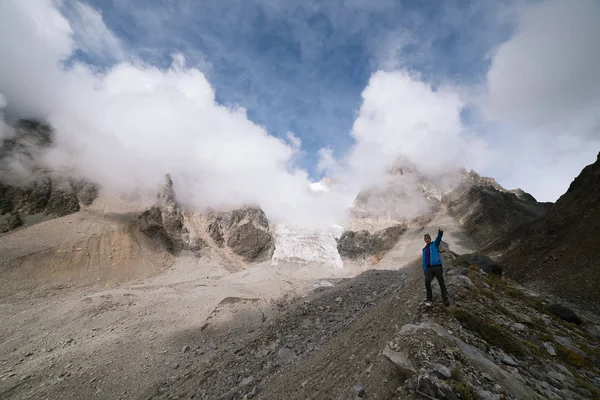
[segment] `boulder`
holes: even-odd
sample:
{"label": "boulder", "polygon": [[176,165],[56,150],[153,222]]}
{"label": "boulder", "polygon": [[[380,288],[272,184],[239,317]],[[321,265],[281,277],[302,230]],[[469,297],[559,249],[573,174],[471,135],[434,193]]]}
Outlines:
{"label": "boulder", "polygon": [[550,311],[556,316],[568,322],[574,323],[578,325],[582,325],[582,320],[576,315],[574,311],[560,304],[552,304],[550,307]]}
{"label": "boulder", "polygon": [[23,223],[22,219],[17,211],[12,211],[7,213],[0,215],[0,233],[4,233],[14,229],[22,225]]}
{"label": "boulder", "polygon": [[261,229],[251,222],[238,226],[231,230],[227,244],[235,253],[241,256],[247,261],[265,261],[271,257],[274,249],[274,239],[268,231]]}
{"label": "boulder", "polygon": [[32,176],[29,180],[16,185],[7,186],[6,191],[6,195],[13,203],[14,209],[25,215],[29,215],[41,213],[46,209],[51,194],[52,186],[51,179],[47,176],[39,174]]}
{"label": "boulder", "polygon": [[353,259],[366,258],[376,254],[382,254],[392,249],[398,242],[403,233],[407,230],[406,225],[395,225],[376,232],[372,234],[366,230],[356,231],[345,231],[338,240],[337,250],[341,256]]}
{"label": "boulder", "polygon": [[408,352],[401,351],[397,351],[393,350],[387,345],[383,351],[383,356],[393,363],[399,370],[401,374],[403,379],[409,378],[416,374],[416,370],[409,358]]}
{"label": "boulder", "polygon": [[78,199],[69,182],[65,181],[61,182],[57,182],[52,186],[50,195],[44,212],[49,216],[60,217],[71,214],[80,210],[80,207]]}
{"label": "boulder", "polygon": [[164,246],[168,250],[172,252],[177,250],[175,245],[163,225],[161,210],[158,207],[154,206],[149,209],[141,213],[137,220],[140,231],[150,238]]}
{"label": "boulder", "polygon": [[459,266],[467,267],[471,265],[475,265],[487,273],[494,274],[498,276],[502,276],[503,270],[502,265],[494,261],[490,258],[484,255],[476,253],[471,253],[473,254],[469,254],[458,256],[454,261],[454,265]]}
{"label": "boulder", "polygon": [[87,206],[91,205],[98,196],[98,187],[94,184],[89,182],[83,181],[79,181],[77,182],[73,182],[72,184],[77,196],[81,203]]}

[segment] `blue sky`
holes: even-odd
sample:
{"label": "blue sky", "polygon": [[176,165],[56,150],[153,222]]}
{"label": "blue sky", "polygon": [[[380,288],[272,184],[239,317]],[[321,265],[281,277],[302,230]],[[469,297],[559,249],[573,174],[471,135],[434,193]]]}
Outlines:
{"label": "blue sky", "polygon": [[[239,104],[246,108],[250,119],[266,127],[270,134],[284,138],[289,130],[302,140],[304,155],[298,162],[316,178],[317,151],[323,147],[330,147],[338,158],[354,143],[349,133],[362,101],[361,94],[373,72],[380,69],[408,68],[419,73],[430,82],[461,84],[472,84],[482,80],[489,65],[488,53],[492,47],[507,39],[510,33],[510,25],[497,18],[501,3],[466,1],[395,1],[381,0],[292,1],[280,2],[272,0],[234,1],[158,1],[92,0],[87,3],[101,12],[105,23],[122,42],[127,52],[149,63],[166,67],[171,63],[171,53],[180,52],[184,54],[188,65],[202,70],[216,90],[217,100],[224,104]],[[87,61],[83,53],[80,58]]]}

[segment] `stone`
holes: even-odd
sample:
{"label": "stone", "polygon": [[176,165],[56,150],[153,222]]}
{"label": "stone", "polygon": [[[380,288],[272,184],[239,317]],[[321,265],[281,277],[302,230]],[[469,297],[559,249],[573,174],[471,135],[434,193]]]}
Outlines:
{"label": "stone", "polygon": [[345,231],[337,241],[337,247],[339,254],[343,257],[353,259],[366,258],[378,254],[383,254],[391,249],[395,246],[402,235],[407,229],[406,225],[396,225],[376,232],[372,234],[366,230],[356,231]]}
{"label": "stone", "polygon": [[248,222],[231,230],[227,244],[233,252],[242,257],[247,261],[265,261],[273,256],[275,241],[273,237],[267,229],[258,226],[252,222]]}
{"label": "stone", "polygon": [[433,369],[433,371],[440,375],[440,379],[449,379],[453,376],[452,375],[450,368],[440,364],[434,364]]}
{"label": "stone", "polygon": [[559,383],[561,383],[567,380],[567,378],[566,376],[559,373],[551,370],[552,371],[548,371],[546,374],[549,378]]}
{"label": "stone", "polygon": [[354,389],[356,399],[357,398],[365,398],[366,392],[363,386],[361,385],[357,385]]}
{"label": "stone", "polygon": [[507,354],[504,354],[502,358],[502,362],[508,365],[513,366],[519,366],[519,363]]}
{"label": "stone", "polygon": [[277,360],[279,364],[286,364],[292,361],[296,358],[296,353],[292,350],[288,348],[283,347],[277,351]]}
{"label": "stone", "polygon": [[182,348],[182,352],[185,353],[186,353],[190,350],[190,346],[186,345]]}
{"label": "stone", "polygon": [[387,345],[383,352],[383,356],[396,365],[404,379],[409,378],[416,374],[416,370],[409,358],[408,352],[401,351],[397,351],[393,350]]}
{"label": "stone", "polygon": [[476,253],[458,256],[455,262],[454,260],[455,265],[460,265],[464,267],[469,267],[470,265],[474,265],[478,267],[487,273],[490,273],[501,277],[503,273],[503,269],[502,265],[494,261],[490,258],[484,255]]}
{"label": "stone", "polygon": [[574,345],[572,340],[570,338],[561,336],[555,336],[555,341],[564,347],[576,353],[577,354],[582,357],[587,357],[586,353]]}
{"label": "stone", "polygon": [[525,330],[525,326],[523,324],[519,323],[514,323],[512,326],[515,330],[521,332]]}
{"label": "stone", "polygon": [[548,353],[549,354],[552,356],[556,356],[556,352],[554,348],[551,343],[547,342],[544,342],[543,345]]}
{"label": "stone", "polygon": [[585,326],[585,330],[596,339],[600,339],[600,325],[596,325],[588,324]]}
{"label": "stone", "polygon": [[417,393],[423,393],[431,397],[436,398],[438,391],[436,386],[432,380],[429,376],[425,375],[426,376],[420,376],[417,382]]}
{"label": "stone", "polygon": [[20,216],[20,214],[16,211],[11,211],[0,216],[0,233],[8,232],[17,228],[23,225],[23,221]]}
{"label": "stone", "polygon": [[241,387],[246,387],[251,385],[254,384],[255,380],[254,376],[249,376],[241,381],[239,385]]}
{"label": "stone", "polygon": [[53,181],[52,183],[50,196],[44,211],[48,216],[60,217],[71,214],[80,210],[79,201],[73,189],[68,181]]}
{"label": "stone", "polygon": [[474,290],[476,286],[472,283],[471,279],[466,276],[462,275],[454,275],[454,276],[448,278],[449,283],[455,284],[462,287],[470,290]]}
{"label": "stone", "polygon": [[550,311],[556,316],[568,322],[573,323],[580,325],[582,324],[582,320],[577,316],[575,312],[568,308],[559,304],[552,304],[550,307]]}

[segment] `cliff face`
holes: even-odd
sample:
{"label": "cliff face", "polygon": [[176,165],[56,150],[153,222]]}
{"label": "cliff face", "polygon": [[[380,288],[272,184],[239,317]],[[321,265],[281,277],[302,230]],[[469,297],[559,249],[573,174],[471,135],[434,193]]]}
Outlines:
{"label": "cliff face", "polygon": [[506,275],[519,281],[547,287],[552,292],[596,311],[600,310],[600,299],[597,294],[600,283],[600,259],[597,254],[600,226],[600,153],[596,162],[584,168],[578,177],[574,180],[565,194],[559,198],[544,217],[506,240],[513,241],[512,247],[501,260],[506,267]]}

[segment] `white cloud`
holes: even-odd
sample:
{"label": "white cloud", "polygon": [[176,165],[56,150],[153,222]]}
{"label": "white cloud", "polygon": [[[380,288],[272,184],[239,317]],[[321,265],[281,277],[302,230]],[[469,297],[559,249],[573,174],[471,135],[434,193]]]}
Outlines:
{"label": "white cloud", "polygon": [[469,142],[464,137],[465,129],[461,121],[461,112],[464,106],[456,90],[450,87],[433,87],[405,70],[391,72],[378,72],[372,75],[369,84],[363,92],[363,103],[354,124],[352,134],[356,140],[356,144],[345,161],[352,173],[353,178],[362,187],[385,179],[386,172],[397,162],[399,156],[403,156],[422,173],[428,176],[437,176],[445,174],[465,164],[477,167],[484,155],[485,148],[479,141]]}
{"label": "white cloud", "polygon": [[0,150],[3,145],[3,141],[12,137],[15,133],[13,128],[5,122],[4,117],[4,109],[7,104],[4,97],[0,92]]}
{"label": "white cloud", "polygon": [[74,4],[74,12],[70,22],[73,29],[75,41],[80,49],[91,54],[97,55],[107,59],[123,59],[125,55],[120,41],[106,26],[100,13],[96,10],[85,4],[78,2]]}
{"label": "white cloud", "polygon": [[540,128],[552,135],[558,130],[574,124],[578,129],[572,134],[588,134],[584,128],[597,127],[600,120],[600,47],[597,42],[600,35],[600,4],[593,0],[571,2],[549,0],[525,7],[518,13],[516,30],[514,36],[498,48],[492,59],[492,64],[487,76],[488,102],[486,109],[487,117],[533,129]]}
{"label": "white cloud", "polygon": [[497,165],[496,172],[501,171],[504,176],[503,183],[508,186],[519,186],[533,194],[540,200],[555,201],[568,187],[584,166],[594,161],[600,146],[600,47],[597,39],[600,35],[600,4],[592,0],[570,1],[546,0],[515,9],[515,35],[498,47],[492,56],[483,99],[479,100],[485,118],[500,126],[496,152],[506,160],[503,165]]}
{"label": "white cloud", "polygon": [[[304,225],[329,224],[343,213],[334,196],[327,199],[318,199],[310,193],[307,173],[292,167],[292,160],[301,143],[294,135],[288,136],[291,145],[270,135],[261,127],[250,121],[242,107],[227,107],[216,103],[214,90],[200,70],[186,67],[182,56],[176,55],[170,69],[162,70],[137,62],[121,62],[101,74],[80,63],[66,70],[61,64],[81,43],[73,38],[82,37],[72,31],[77,28],[59,14],[50,1],[30,1],[3,3],[0,15],[0,88],[13,112],[24,117],[43,117],[56,129],[56,148],[45,156],[47,163],[53,167],[69,169],[83,177],[99,183],[106,192],[115,194],[130,193],[154,195],[162,184],[166,173],[171,173],[180,199],[184,204],[197,209],[208,207],[227,208],[250,204],[260,204],[271,219]],[[105,30],[97,26],[84,34],[86,46],[104,50],[106,43],[90,41]],[[86,10],[86,18],[97,15]]]}

